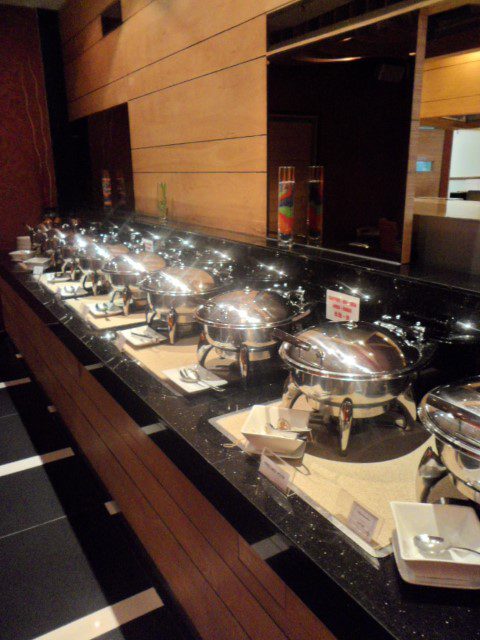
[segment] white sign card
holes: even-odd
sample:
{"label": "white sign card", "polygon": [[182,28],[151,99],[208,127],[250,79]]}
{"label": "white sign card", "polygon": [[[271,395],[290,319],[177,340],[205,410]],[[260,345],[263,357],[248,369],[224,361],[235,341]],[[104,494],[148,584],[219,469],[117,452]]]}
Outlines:
{"label": "white sign card", "polygon": [[144,239],[144,250],[147,252],[154,252],[154,240],[152,239]]}
{"label": "white sign card", "polygon": [[[261,454],[259,472],[270,480],[282,493],[287,494],[288,492],[291,479],[291,471],[288,467],[284,467],[280,458],[271,454],[264,453]],[[278,462],[274,459],[277,458]]]}
{"label": "white sign card", "polygon": [[354,501],[352,505],[348,519],[348,525],[350,529],[360,537],[367,542],[370,542],[372,539],[379,520],[377,517],[364,507]]}
{"label": "white sign card", "polygon": [[33,275],[35,276],[39,276],[43,274],[44,270],[44,266],[38,265],[37,265],[33,267]]}
{"label": "white sign card", "polygon": [[360,316],[360,298],[355,296],[350,295],[331,290],[327,290],[326,305],[326,318],[333,321],[337,321],[354,322],[359,320]]}

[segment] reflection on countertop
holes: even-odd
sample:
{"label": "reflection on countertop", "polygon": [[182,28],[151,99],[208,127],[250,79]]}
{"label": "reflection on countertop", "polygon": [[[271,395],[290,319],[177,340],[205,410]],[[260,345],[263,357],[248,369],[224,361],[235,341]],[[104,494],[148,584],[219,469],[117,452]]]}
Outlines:
{"label": "reflection on countertop", "polygon": [[417,197],[414,200],[414,215],[433,216],[444,218],[456,218],[470,220],[480,220],[480,201],[472,200],[465,200],[457,198]]}

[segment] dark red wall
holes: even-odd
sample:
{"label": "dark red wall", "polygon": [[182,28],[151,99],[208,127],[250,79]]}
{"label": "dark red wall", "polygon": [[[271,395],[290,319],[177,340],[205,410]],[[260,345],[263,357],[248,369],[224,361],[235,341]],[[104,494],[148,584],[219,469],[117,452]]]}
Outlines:
{"label": "dark red wall", "polygon": [[14,248],[16,235],[24,235],[25,222],[34,223],[40,218],[42,208],[56,205],[56,192],[46,100],[36,12],[30,9],[0,6],[0,249]]}

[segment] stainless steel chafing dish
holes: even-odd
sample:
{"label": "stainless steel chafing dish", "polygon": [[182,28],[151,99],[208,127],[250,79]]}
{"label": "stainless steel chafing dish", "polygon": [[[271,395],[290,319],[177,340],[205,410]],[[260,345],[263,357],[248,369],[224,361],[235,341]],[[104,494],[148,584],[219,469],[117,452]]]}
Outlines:
{"label": "stainless steel chafing dish", "polygon": [[80,239],[77,243],[78,245],[77,257],[78,265],[83,275],[82,285],[86,290],[91,292],[96,295],[108,288],[107,284],[102,272],[102,268],[109,259],[111,259],[111,255],[105,247],[94,242]]}
{"label": "stainless steel chafing dish", "polygon": [[280,356],[290,370],[283,400],[284,404],[291,407],[301,395],[306,396],[313,408],[328,414],[337,420],[341,449],[344,453],[347,449],[353,423],[356,418],[372,418],[394,408],[400,409],[404,419],[396,424],[406,429],[416,420],[416,409],[411,390],[411,382],[416,373],[431,359],[434,349],[430,344],[408,339],[401,330],[393,331],[381,326],[364,322],[344,323],[327,321],[291,336],[285,335],[280,350]]}
{"label": "stainless steel chafing dish", "polygon": [[214,354],[226,360],[234,360],[239,366],[242,378],[247,378],[250,372],[252,363],[270,359],[276,354],[280,340],[276,334],[276,329],[290,329],[309,315],[311,310],[304,300],[303,291],[289,291],[282,295],[278,292],[266,288],[262,289],[247,287],[226,292],[210,299],[197,310],[195,317],[202,326],[197,352],[200,365],[208,367],[207,358],[210,354]]}
{"label": "stainless steel chafing dish", "polygon": [[106,262],[102,268],[102,272],[113,291],[109,304],[113,306],[117,305],[119,299],[125,315],[129,315],[132,305],[138,310],[144,309],[147,303],[147,297],[145,291],[140,287],[140,283],[144,280],[148,272],[155,269],[160,269],[164,268],[166,264],[163,258],[155,254],[144,254],[119,255]]}
{"label": "stainless steel chafing dish", "polygon": [[419,467],[418,487],[419,500],[427,499],[429,490],[438,479],[448,474],[456,487],[463,495],[480,504],[480,378],[476,377],[459,383],[437,387],[425,395],[419,407],[419,416],[423,425],[435,438],[436,452],[431,448],[426,451]]}
{"label": "stainless steel chafing dish", "polygon": [[179,336],[195,331],[195,312],[198,306],[209,297],[232,285],[232,278],[228,275],[211,273],[206,270],[181,265],[179,266],[171,266],[148,275],[142,283],[141,288],[146,292],[151,314],[147,318],[150,325],[155,322],[157,328],[168,330],[169,341],[173,344]]}

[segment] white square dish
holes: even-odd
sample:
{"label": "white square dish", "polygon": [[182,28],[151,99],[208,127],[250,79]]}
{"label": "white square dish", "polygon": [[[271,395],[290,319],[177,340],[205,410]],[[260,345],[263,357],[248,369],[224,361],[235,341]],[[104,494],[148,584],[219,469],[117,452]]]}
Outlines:
{"label": "white square dish", "polygon": [[[280,456],[296,458],[302,456],[304,452],[306,444],[304,440],[299,440],[299,434],[304,433],[309,431],[304,420],[300,420],[298,416],[295,422],[297,429],[303,428],[301,431],[294,431],[274,430],[267,425],[277,423],[280,413],[282,409],[276,406],[264,405],[254,405],[251,409],[242,428],[242,433],[252,446],[259,452],[266,448]],[[290,423],[293,427],[294,422],[290,415]],[[310,413],[308,412],[295,412],[298,413]]]}
{"label": "white square dish", "polygon": [[480,555],[453,549],[434,555],[428,555],[417,548],[414,542],[415,535],[424,534],[443,537],[450,544],[480,550],[480,523],[474,510],[467,506],[396,502],[392,502],[391,506],[396,526],[399,553],[402,559],[416,576],[427,576],[431,579],[456,580],[462,581],[475,580],[480,581]]}

